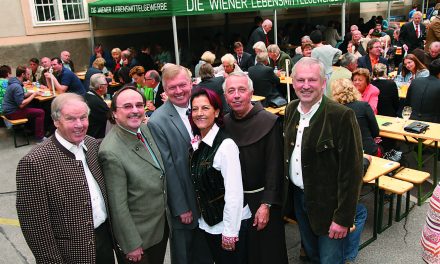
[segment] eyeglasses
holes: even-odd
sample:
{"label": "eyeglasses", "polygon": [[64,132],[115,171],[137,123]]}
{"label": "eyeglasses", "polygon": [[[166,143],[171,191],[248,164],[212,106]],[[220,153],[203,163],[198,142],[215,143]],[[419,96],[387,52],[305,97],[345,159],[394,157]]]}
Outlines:
{"label": "eyeglasses", "polygon": [[116,108],[122,108],[122,109],[127,111],[132,109],[135,108],[140,109],[144,109],[144,104],[142,103],[136,103],[135,105],[127,103],[128,104],[125,104],[121,106],[116,106]]}

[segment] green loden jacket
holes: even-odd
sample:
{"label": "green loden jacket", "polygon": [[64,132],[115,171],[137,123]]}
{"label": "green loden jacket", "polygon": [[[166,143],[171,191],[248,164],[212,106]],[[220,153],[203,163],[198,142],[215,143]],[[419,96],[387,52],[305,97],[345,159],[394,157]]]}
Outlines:
{"label": "green loden jacket", "polygon": [[[318,235],[323,235],[327,234],[332,221],[347,228],[353,225],[363,174],[363,156],[361,134],[354,112],[350,109],[323,96],[320,106],[310,121],[309,127],[305,128],[303,133],[301,159],[304,188],[304,197],[310,223],[313,232]],[[295,144],[300,115],[297,109],[300,100],[290,102],[285,111],[284,132],[285,179],[289,182],[289,163]]]}

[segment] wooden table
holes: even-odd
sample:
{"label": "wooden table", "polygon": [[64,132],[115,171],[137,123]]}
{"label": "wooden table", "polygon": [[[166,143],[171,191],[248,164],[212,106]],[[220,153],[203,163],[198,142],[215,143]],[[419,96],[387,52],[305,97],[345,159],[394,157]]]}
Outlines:
{"label": "wooden table", "polygon": [[[438,143],[440,140],[440,124],[436,123],[424,122],[423,123],[429,124],[429,128],[425,132],[420,134],[412,133],[408,132],[404,130],[404,122],[402,119],[398,119],[394,117],[383,116],[381,115],[375,115],[380,129],[380,135],[384,137],[396,138],[393,136],[403,136],[406,142],[410,142],[411,137],[417,142],[417,170],[423,170],[423,164],[433,157],[434,158],[433,173],[433,187],[431,191],[427,193],[424,197],[421,197],[421,185],[418,186],[418,195],[419,205],[430,196],[438,181],[437,176],[437,167],[438,147]],[[434,154],[429,156],[424,161],[422,156],[423,152],[423,143],[427,141],[432,141],[434,149]],[[386,126],[382,125],[387,122],[389,122],[392,124]],[[417,120],[410,120],[405,124],[409,124],[412,122]]]}
{"label": "wooden table", "polygon": [[75,73],[79,79],[83,81],[85,79],[86,71],[81,71],[79,72],[75,72]]}
{"label": "wooden table", "polygon": [[366,173],[363,178],[363,183],[370,183],[374,180],[374,192],[373,227],[373,236],[359,246],[361,249],[365,247],[377,239],[377,234],[378,228],[377,224],[378,220],[378,205],[379,183],[379,177],[392,171],[400,167],[399,163],[380,158],[379,157],[371,156],[372,158],[370,165]]}
{"label": "wooden table", "polygon": [[264,96],[252,95],[251,101],[255,102],[260,101],[266,100],[265,99],[265,97]]}
{"label": "wooden table", "polygon": [[283,107],[276,108],[270,107],[266,107],[265,110],[274,114],[280,114],[281,110],[282,111],[284,115],[284,111],[286,106],[281,106]]}
{"label": "wooden table", "polygon": [[292,79],[291,77],[287,77],[287,76],[283,79],[280,78],[280,82],[281,84],[285,84],[289,83],[287,84],[292,84]]}

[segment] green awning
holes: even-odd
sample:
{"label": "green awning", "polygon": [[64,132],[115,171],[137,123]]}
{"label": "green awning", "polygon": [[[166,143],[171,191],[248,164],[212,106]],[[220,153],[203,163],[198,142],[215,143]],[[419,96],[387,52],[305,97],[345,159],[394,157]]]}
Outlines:
{"label": "green awning", "polygon": [[343,0],[178,0],[173,1],[173,11],[175,15],[188,15],[211,14],[241,12],[253,12],[263,10],[269,10],[287,8],[296,8],[314,6],[336,4],[343,3]]}
{"label": "green awning", "polygon": [[149,17],[172,16],[171,2],[174,0],[96,0],[98,1],[88,3],[89,12],[89,16],[111,17],[124,18],[136,18]]}
{"label": "green awning", "polygon": [[125,18],[146,17],[169,16],[175,15],[180,16],[207,14],[219,14],[237,12],[253,12],[263,10],[269,10],[285,8],[296,8],[335,4],[340,4],[344,2],[343,0],[99,0],[89,3],[89,16],[114,17]]}

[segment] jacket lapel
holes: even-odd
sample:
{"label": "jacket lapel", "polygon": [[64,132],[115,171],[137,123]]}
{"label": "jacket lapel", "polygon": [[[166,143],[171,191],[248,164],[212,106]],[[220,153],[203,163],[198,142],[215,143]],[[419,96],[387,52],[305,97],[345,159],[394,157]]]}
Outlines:
{"label": "jacket lapel", "polygon": [[173,106],[171,102],[167,101],[167,111],[171,118],[171,120],[174,125],[178,130],[182,137],[183,137],[184,141],[189,143],[191,140],[190,136],[183,122],[174,106]]}
{"label": "jacket lapel", "polygon": [[[144,126],[141,126],[141,131],[145,138],[146,138],[147,142],[151,148],[158,162],[161,170],[164,171],[164,168],[160,152],[156,145],[151,133],[149,129],[146,125],[142,125]],[[153,159],[154,165],[156,165],[156,164]]]}
{"label": "jacket lapel", "polygon": [[136,136],[131,134],[126,131],[125,131],[118,126],[116,125],[113,129],[117,129],[118,135],[122,142],[137,155],[142,159],[146,161],[158,169],[163,169],[159,167],[158,167],[154,161],[151,155],[144,145],[140,140],[138,140]]}

